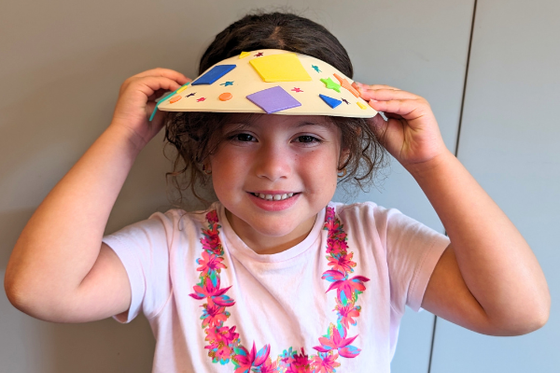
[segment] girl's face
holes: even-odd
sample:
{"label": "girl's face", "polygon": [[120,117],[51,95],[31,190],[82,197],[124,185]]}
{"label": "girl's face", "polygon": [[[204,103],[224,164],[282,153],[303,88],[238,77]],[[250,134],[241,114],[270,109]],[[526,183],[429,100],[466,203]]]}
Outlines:
{"label": "girl's face", "polygon": [[247,119],[241,116],[238,124],[235,120],[223,127],[223,138],[216,152],[210,157],[213,185],[216,195],[225,207],[229,222],[234,230],[245,243],[258,253],[272,253],[284,250],[302,241],[312,228],[317,214],[333,197],[337,183],[337,171],[340,157],[341,131],[324,116],[262,115],[252,115]]}

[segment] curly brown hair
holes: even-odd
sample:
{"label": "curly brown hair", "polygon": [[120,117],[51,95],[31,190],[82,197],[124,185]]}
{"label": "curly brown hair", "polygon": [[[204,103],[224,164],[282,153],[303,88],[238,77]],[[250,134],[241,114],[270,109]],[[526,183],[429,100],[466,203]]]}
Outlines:
{"label": "curly brown hair", "polygon": [[[262,49],[281,49],[312,56],[330,64],[349,77],[353,77],[353,66],[345,49],[336,38],[324,27],[310,20],[291,13],[250,13],[218,34],[202,56],[199,67],[200,74],[216,63],[245,51],[252,51]],[[169,114],[166,123],[166,139],[177,151],[172,171],[168,175],[179,192],[190,188],[194,196],[201,199],[196,190],[197,185],[206,185],[210,176],[204,172],[204,165],[208,163],[208,159],[216,150],[222,138],[221,128],[230,120],[232,114],[210,113],[177,112]],[[342,135],[341,147],[350,155],[340,166],[340,170],[346,169],[346,175],[339,179],[339,183],[348,182],[363,189],[371,183],[377,169],[385,163],[385,151],[364,118],[328,117],[340,130]]]}

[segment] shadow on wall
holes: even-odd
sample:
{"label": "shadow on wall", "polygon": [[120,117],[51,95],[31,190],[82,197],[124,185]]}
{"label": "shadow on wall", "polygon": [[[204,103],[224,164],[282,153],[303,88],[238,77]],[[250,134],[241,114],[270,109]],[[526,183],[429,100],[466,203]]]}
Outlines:
{"label": "shadow on wall", "polygon": [[9,256],[19,234],[33,212],[32,208],[0,213],[0,223],[2,240],[0,246],[0,275],[2,279],[2,291],[0,295],[0,328],[2,337],[0,341],[0,362],[2,362],[1,372],[49,373],[72,372],[89,373],[106,372],[123,373],[150,372],[153,358],[154,340],[149,326],[144,317],[139,317],[129,325],[119,325],[116,321],[108,320],[84,324],[55,324],[36,320],[16,310],[9,302],[3,289],[3,279]]}
{"label": "shadow on wall", "polygon": [[[0,190],[6,197],[5,183],[12,181],[10,175],[19,172],[28,174],[17,181],[17,188],[10,198],[17,200],[25,190],[27,180],[34,179],[34,191],[29,193],[34,203],[27,202],[35,207],[44,196],[33,192],[38,188],[50,188],[109,124],[120,86],[124,79],[143,70],[161,65],[161,61],[166,60],[170,68],[182,68],[184,73],[194,73],[195,57],[176,53],[178,47],[171,45],[139,45],[131,44],[115,45],[103,53],[85,54],[74,54],[42,66],[36,70],[22,69],[0,75],[5,90],[0,93],[0,107],[2,114],[0,121],[0,169]],[[53,176],[55,165],[65,169]],[[0,210],[6,210],[4,206],[8,201],[0,201]],[[146,50],[152,50],[146,57]],[[192,71],[185,71],[187,66]]]}
{"label": "shadow on wall", "polygon": [[[22,209],[20,210],[6,211],[0,212],[0,235],[1,239],[0,244],[0,271],[3,281],[3,275],[5,271],[10,254],[23,228],[35,209]],[[2,294],[4,292],[2,286]]]}
{"label": "shadow on wall", "polygon": [[146,319],[140,317],[127,326],[121,326],[111,319],[85,324],[54,324],[33,319],[9,306],[4,293],[0,297],[0,306],[2,313],[0,320],[0,328],[2,332],[2,344],[10,340],[10,345],[3,345],[0,351],[0,359],[3,372],[48,373],[74,372],[87,373],[110,372],[119,373],[151,372],[154,346],[154,339]]}
{"label": "shadow on wall", "polygon": [[52,362],[49,373],[70,372],[82,372],[86,373],[103,372],[151,372],[154,347],[155,349],[154,339],[148,324],[145,318],[141,317],[133,321],[131,325],[123,326],[116,325],[116,321],[108,320],[85,324],[65,324],[54,325],[51,332],[52,344],[51,350]]}
{"label": "shadow on wall", "polygon": [[[159,64],[155,58],[146,58],[146,48],[154,56],[167,59],[171,65],[194,66],[190,57],[182,59],[176,46],[164,45],[151,46],[128,44],[115,46],[103,53],[76,55],[43,66],[33,71],[15,71],[11,74],[2,73],[4,92],[0,94],[0,160],[0,276],[2,280],[2,290],[0,294],[0,353],[1,371],[54,373],[67,372],[150,372],[153,358],[154,339],[147,321],[142,316],[127,326],[119,326],[115,321],[107,320],[85,324],[55,324],[38,321],[16,310],[8,301],[3,288],[3,279],[10,254],[23,228],[37,206],[50,190],[109,123],[120,84],[128,76]],[[146,217],[156,210],[166,209],[169,205],[166,193],[165,172],[169,170],[169,162],[162,156],[162,143],[156,139],[141,154],[126,183],[110,221],[111,230]],[[112,61],[119,61],[116,67]]]}

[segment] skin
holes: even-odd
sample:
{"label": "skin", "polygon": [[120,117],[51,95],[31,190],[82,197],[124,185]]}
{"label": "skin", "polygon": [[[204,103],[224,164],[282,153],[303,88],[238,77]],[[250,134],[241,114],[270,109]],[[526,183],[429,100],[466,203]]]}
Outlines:
{"label": "skin", "polygon": [[[388,150],[416,179],[440,217],[452,242],[440,259],[430,279],[422,304],[425,309],[469,329],[488,334],[501,335],[523,334],[541,327],[549,317],[550,298],[545,278],[530,248],[511,222],[444,145],[434,116],[427,101],[416,95],[387,86],[355,84],[362,96],[374,109],[385,112],[389,119],[386,123],[379,115],[373,118],[370,124]],[[155,104],[154,99],[165,90],[174,90],[187,81],[186,77],[172,70],[156,69],[144,72],[126,80],[121,89],[112,123],[39,206],[22,233],[14,249],[6,270],[5,287],[9,299],[20,310],[40,319],[61,322],[82,322],[100,319],[128,311],[131,297],[127,275],[121,263],[111,249],[101,243],[104,229],[118,194],[138,153],[163,126],[160,112],[151,124],[147,119]],[[225,205],[233,228],[248,245],[265,253],[282,251],[301,241],[310,230],[316,214],[331,198],[335,189],[337,168],[341,154],[339,134],[315,116],[307,125],[299,118],[274,118],[274,126],[267,125],[262,116],[222,142],[210,165],[217,194]],[[264,211],[250,193],[284,193],[289,191],[298,193],[295,203],[274,212]],[[302,135],[324,139],[319,145],[302,145]],[[291,222],[286,222],[295,216],[300,212],[302,216]],[[325,185],[321,188],[313,178],[317,178]]]}
{"label": "skin", "polygon": [[[246,244],[260,254],[270,254],[285,250],[302,241],[312,228],[317,214],[331,199],[336,189],[341,137],[340,130],[326,118],[318,116],[258,115],[249,122],[242,123],[243,127],[239,128],[239,124],[233,123],[225,127],[224,138],[217,151],[211,158],[211,166],[214,191],[226,209],[228,218],[233,229]],[[273,195],[295,193],[292,197],[279,201],[264,201],[253,194]]]}

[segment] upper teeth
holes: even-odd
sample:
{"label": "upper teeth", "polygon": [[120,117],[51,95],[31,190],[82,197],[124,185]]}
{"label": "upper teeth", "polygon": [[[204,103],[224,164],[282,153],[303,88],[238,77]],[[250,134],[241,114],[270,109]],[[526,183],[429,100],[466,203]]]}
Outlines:
{"label": "upper teeth", "polygon": [[270,194],[255,193],[254,195],[262,199],[269,200],[279,201],[282,200],[292,197],[294,194],[295,193],[279,194],[274,195]]}

